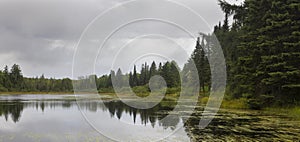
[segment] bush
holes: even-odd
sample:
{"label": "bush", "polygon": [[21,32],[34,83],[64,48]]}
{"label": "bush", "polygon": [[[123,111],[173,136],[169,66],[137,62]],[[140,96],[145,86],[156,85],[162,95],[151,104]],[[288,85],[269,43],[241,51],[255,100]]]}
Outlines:
{"label": "bush", "polygon": [[256,98],[249,99],[248,102],[249,108],[252,109],[259,110],[265,107],[268,107],[274,104],[274,96],[266,95],[262,95]]}
{"label": "bush", "polygon": [[247,103],[250,109],[258,110],[262,109],[262,102],[260,100],[256,99],[249,99]]}
{"label": "bush", "polygon": [[1,85],[0,86],[0,92],[7,92],[9,90]]}
{"label": "bush", "polygon": [[203,97],[204,98],[201,98],[200,102],[203,106],[204,105],[208,102],[209,97]]}
{"label": "bush", "polygon": [[100,93],[114,93],[114,89],[112,88],[102,88],[97,91]]}
{"label": "bush", "polygon": [[182,90],[178,87],[176,88],[167,88],[166,94],[174,94],[180,92]]}
{"label": "bush", "polygon": [[248,107],[247,103],[247,99],[245,98],[239,98],[241,99],[236,99],[226,100],[228,99],[223,100],[221,107],[223,108],[238,109],[247,109]]}
{"label": "bush", "polygon": [[137,87],[133,87],[132,89],[134,93],[149,93],[150,91],[148,87],[149,86],[135,86]]}

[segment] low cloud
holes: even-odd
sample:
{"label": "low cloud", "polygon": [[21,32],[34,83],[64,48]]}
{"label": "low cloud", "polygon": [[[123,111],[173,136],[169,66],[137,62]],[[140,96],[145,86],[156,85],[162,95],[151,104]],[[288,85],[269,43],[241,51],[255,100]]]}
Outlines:
{"label": "low cloud", "polygon": [[[186,19],[192,19],[189,14],[181,13],[179,8],[177,13],[170,5],[160,5],[158,1],[146,1],[144,6],[141,2],[138,9],[130,10],[135,5],[119,5],[123,2],[129,2],[125,0],[88,0],[84,1],[80,0],[50,0],[46,1],[34,0],[1,0],[0,5],[0,68],[6,65],[10,66],[15,63],[20,64],[23,70],[24,76],[39,76],[44,73],[48,77],[54,77],[59,78],[72,76],[72,65],[74,49],[82,33],[89,23],[98,15],[113,6],[119,6],[120,11],[128,11],[128,16],[135,15],[150,15],[154,13],[170,18],[174,17],[186,27],[198,27],[189,29],[196,36],[198,31],[211,32],[213,26],[223,19],[223,14],[216,1],[208,0],[203,1],[191,0],[177,0],[176,2],[181,3],[194,10],[206,21],[207,25],[194,25],[198,22],[185,22]],[[106,46],[104,50],[105,54],[101,54],[99,64],[96,65],[98,74],[104,74],[110,71],[110,62],[113,56],[130,35],[134,36],[144,34],[146,30],[139,30],[147,27],[147,31],[156,31],[157,34],[165,34],[178,43],[184,43],[186,47],[185,51],[187,55],[191,53],[194,47],[194,39],[174,30],[166,25],[149,21],[144,23],[138,23],[142,27],[130,26],[123,29],[122,34],[113,38],[110,42],[110,46]],[[175,46],[175,44],[165,40],[144,38],[137,43],[146,47],[142,50],[158,45],[161,47],[161,53],[166,53],[169,57],[173,57],[177,58],[179,64],[183,64],[188,57],[181,55],[181,50],[171,50],[167,47],[165,49],[161,46]],[[128,17],[119,17],[110,12],[111,22],[101,26],[108,30],[112,27],[115,21],[122,20]],[[126,56],[136,55],[137,46],[127,47]],[[160,6],[165,6],[159,11],[152,11]],[[102,31],[103,37],[111,31]],[[123,62],[119,62],[124,66],[121,68],[126,68]]]}

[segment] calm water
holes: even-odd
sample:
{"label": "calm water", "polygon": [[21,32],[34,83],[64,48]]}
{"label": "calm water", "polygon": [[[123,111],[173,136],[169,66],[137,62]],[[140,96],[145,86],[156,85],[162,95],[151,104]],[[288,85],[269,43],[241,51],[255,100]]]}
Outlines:
{"label": "calm water", "polygon": [[[170,101],[163,101],[154,108],[145,110],[132,108],[119,101],[113,100],[97,101],[93,99],[87,99],[87,95],[79,96],[79,101],[76,101],[73,95],[10,95],[8,96],[0,96],[0,141],[8,142],[13,141],[20,141],[24,142],[39,141],[47,142],[48,141],[112,141],[114,140],[123,141],[200,141],[204,140],[211,141],[275,141],[284,140],[296,141],[300,140],[300,123],[291,119],[287,116],[266,114],[261,112],[255,111],[222,110],[215,118],[209,126],[204,129],[199,129],[198,126],[202,110],[200,106],[189,119],[170,114],[177,103]],[[167,120],[163,119],[167,116],[172,116]]]}
{"label": "calm water", "polygon": [[[175,129],[183,127],[182,119],[178,118],[171,123],[166,121],[160,121],[164,114],[156,114],[156,112],[162,111],[166,111],[171,108],[158,105],[157,107],[149,110],[140,110],[131,108],[119,101],[105,101],[101,103],[98,101],[88,100],[84,99],[77,102],[76,101],[73,95],[12,95],[7,96],[0,96],[0,141],[23,141],[21,142],[41,141],[108,141],[112,139],[122,141],[156,141],[161,139],[168,135],[173,134],[164,141],[190,141],[184,129]],[[87,94],[82,96],[78,98],[87,98]],[[78,104],[81,106],[79,110]],[[165,104],[167,107],[169,104]]]}

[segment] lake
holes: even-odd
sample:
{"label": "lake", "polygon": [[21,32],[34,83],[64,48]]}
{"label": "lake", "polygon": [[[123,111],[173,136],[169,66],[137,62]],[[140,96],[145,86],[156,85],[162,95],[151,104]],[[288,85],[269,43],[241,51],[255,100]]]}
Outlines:
{"label": "lake", "polygon": [[[76,141],[80,142],[85,141],[146,141],[204,141],[243,141],[247,140],[252,141],[300,141],[300,122],[294,120],[287,116],[275,114],[266,113],[262,111],[238,110],[220,110],[213,120],[206,128],[202,129],[198,127],[202,113],[203,107],[199,106],[190,117],[182,115],[175,115],[178,113],[173,110],[177,103],[170,100],[164,100],[151,109],[138,109],[128,106],[124,102],[113,99],[106,99],[98,100],[94,98],[89,98],[89,95],[77,95],[77,99],[72,95],[35,95],[26,94],[22,95],[0,95],[0,141],[9,142],[30,142],[41,141],[45,142],[60,141]],[[184,107],[189,107],[187,102]]]}

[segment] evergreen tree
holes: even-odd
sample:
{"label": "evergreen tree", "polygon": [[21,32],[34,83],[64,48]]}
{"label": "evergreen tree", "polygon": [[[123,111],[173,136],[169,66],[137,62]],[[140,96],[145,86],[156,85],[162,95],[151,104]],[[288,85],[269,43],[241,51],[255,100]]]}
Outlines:
{"label": "evergreen tree", "polygon": [[132,85],[133,87],[139,85],[137,72],[136,67],[136,65],[134,65],[134,69],[132,79]]}
{"label": "evergreen tree", "polygon": [[[205,85],[209,85],[210,83],[210,74],[209,65],[208,61],[207,56],[209,56],[209,54],[205,54],[210,52],[209,46],[204,44],[204,37],[205,37],[204,35],[200,44],[200,37],[197,38],[195,50],[193,52],[191,56],[191,60],[186,64],[191,64],[192,62],[190,61],[193,61],[197,69],[200,85],[201,88],[204,93],[205,90]],[[206,48],[203,47],[208,47],[205,49]],[[206,50],[206,52],[204,51]]]}
{"label": "evergreen tree", "polygon": [[[281,101],[292,103],[299,101],[300,99],[296,92],[299,92],[300,85],[300,72],[299,65],[295,62],[299,60],[299,33],[299,2],[294,0],[283,1],[279,0],[264,0],[260,1],[250,0],[246,0],[243,5],[239,6],[229,4],[224,1],[220,1],[220,5],[225,13],[233,14],[234,20],[234,24],[231,30],[226,32],[220,32],[216,26],[215,29],[215,33],[218,37],[222,45],[227,60],[229,76],[229,92],[235,97],[241,97],[243,96],[249,98],[250,107],[259,108],[260,106],[269,105],[275,102],[282,104]],[[234,37],[235,39],[229,38]]]}
{"label": "evergreen tree", "polygon": [[170,74],[169,74],[171,79],[172,85],[170,86],[175,87],[179,87],[181,82],[180,81],[180,73],[179,75],[180,70],[176,62],[175,61],[171,61]]}
{"label": "evergreen tree", "polygon": [[134,83],[133,80],[133,76],[131,71],[129,74],[129,84],[132,88]]}
{"label": "evergreen tree", "polygon": [[115,84],[116,82],[117,87],[121,87],[124,86],[123,82],[124,84],[123,75],[123,74],[120,68],[118,68],[116,75],[116,79]]}
{"label": "evergreen tree", "polygon": [[149,77],[151,77],[157,74],[157,69],[155,61],[153,61],[151,65],[149,73]]}
{"label": "evergreen tree", "polygon": [[44,91],[48,91],[47,82],[44,76],[44,74],[42,74],[40,78],[37,80],[39,80],[37,84],[37,88],[38,90],[43,92]]}
{"label": "evergreen tree", "polygon": [[112,70],[111,69],[108,79],[108,83],[107,83],[109,87],[113,87],[112,83],[112,79],[115,79],[115,72]]}
{"label": "evergreen tree", "polygon": [[222,30],[226,31],[225,32],[229,30],[229,24],[228,17],[228,13],[226,13],[225,16],[224,24],[223,25]]}
{"label": "evergreen tree", "polygon": [[160,61],[158,69],[158,74],[162,75],[162,63]]}
{"label": "evergreen tree", "polygon": [[9,90],[10,90],[12,86],[10,78],[10,74],[8,70],[8,66],[6,65],[3,72],[3,82],[4,82],[3,86]]}
{"label": "evergreen tree", "polygon": [[175,62],[175,61],[170,62],[168,61],[162,66],[161,75],[165,80],[167,84],[167,87],[171,87],[170,88],[174,87],[178,87],[180,84],[180,79],[179,70],[178,70],[179,68]]}
{"label": "evergreen tree", "polygon": [[23,88],[22,87],[21,85],[23,84],[23,78],[20,67],[18,66],[20,65],[14,64],[11,69],[11,71],[9,75],[10,79],[11,84],[12,82],[12,87],[17,90],[19,91]]}
{"label": "evergreen tree", "polygon": [[0,91],[8,91],[7,88],[4,87],[5,81],[4,77],[4,73],[0,70]]}
{"label": "evergreen tree", "polygon": [[145,61],[145,64],[142,64],[141,72],[140,76],[139,81],[140,84],[138,85],[146,85],[148,83],[149,79],[149,67]]}

